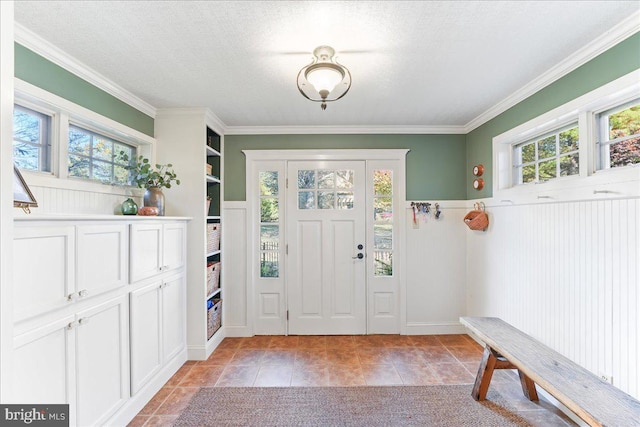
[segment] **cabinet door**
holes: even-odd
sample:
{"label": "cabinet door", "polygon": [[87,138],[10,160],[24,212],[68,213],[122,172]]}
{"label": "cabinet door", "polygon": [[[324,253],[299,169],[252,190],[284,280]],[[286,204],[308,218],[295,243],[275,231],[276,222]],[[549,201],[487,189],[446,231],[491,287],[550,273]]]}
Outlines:
{"label": "cabinet door", "polygon": [[18,321],[60,308],[70,303],[75,293],[74,259],[75,255],[75,236],[74,227],[70,226],[24,227],[15,227],[14,242],[14,268],[13,281],[14,321]]}
{"label": "cabinet door", "polygon": [[77,417],[77,424],[83,426],[101,425],[129,398],[128,331],[128,300],[126,296],[122,296],[88,310],[78,313],[77,318],[76,337]]}
{"label": "cabinet door", "polygon": [[80,299],[99,294],[123,286],[127,284],[126,270],[127,264],[128,232],[126,224],[117,225],[89,225],[77,227],[77,293]]}
{"label": "cabinet door", "polygon": [[162,234],[163,226],[159,222],[158,224],[134,224],[130,226],[130,281],[135,282],[155,275],[161,272],[162,264]]}
{"label": "cabinet door", "polygon": [[144,384],[158,372],[162,365],[161,332],[161,315],[162,305],[161,300],[162,282],[158,281],[150,285],[132,292],[130,296],[131,312],[130,322],[131,334],[131,394],[137,393]]}
{"label": "cabinet door", "polygon": [[73,348],[74,344],[74,316],[71,315],[52,323],[20,335],[14,337],[14,356],[11,373],[13,380],[13,387],[11,395],[6,403],[61,404],[69,403],[71,408],[75,408],[75,389],[74,354]]}
{"label": "cabinet door", "polygon": [[184,275],[164,280],[162,291],[162,323],[164,363],[166,363],[181,351],[186,346],[186,337],[185,284]]}
{"label": "cabinet door", "polygon": [[183,267],[185,263],[186,239],[186,224],[179,222],[181,223],[172,223],[164,225],[163,250],[163,272],[170,270],[175,270]]}

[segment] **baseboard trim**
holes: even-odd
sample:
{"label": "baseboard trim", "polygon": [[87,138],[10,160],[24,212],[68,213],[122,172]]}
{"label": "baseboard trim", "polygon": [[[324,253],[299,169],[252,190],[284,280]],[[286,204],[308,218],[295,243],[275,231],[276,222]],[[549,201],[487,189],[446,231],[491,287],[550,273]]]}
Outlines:
{"label": "baseboard trim", "polygon": [[403,332],[404,335],[431,335],[454,334],[466,334],[466,328],[458,322],[449,322],[427,323],[419,323],[407,323]]}
{"label": "baseboard trim", "polygon": [[227,337],[250,337],[254,336],[254,335],[248,326],[227,326],[224,328],[226,328],[225,332]]}

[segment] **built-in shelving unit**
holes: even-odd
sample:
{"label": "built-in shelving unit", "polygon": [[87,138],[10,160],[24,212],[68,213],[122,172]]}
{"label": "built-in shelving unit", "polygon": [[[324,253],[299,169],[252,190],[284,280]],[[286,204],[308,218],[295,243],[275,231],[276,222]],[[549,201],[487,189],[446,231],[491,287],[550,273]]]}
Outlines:
{"label": "built-in shelving unit", "polygon": [[[208,289],[208,282],[211,272],[207,267],[211,262],[223,262],[223,253],[222,246],[210,247],[207,236],[211,225],[215,223],[220,231],[223,223],[221,204],[223,192],[221,182],[223,175],[222,164],[224,137],[217,119],[206,109],[160,109],[156,115],[155,126],[157,144],[157,160],[162,163],[172,163],[175,171],[182,183],[164,192],[167,214],[192,218],[188,225],[187,306],[187,345],[189,360],[205,360],[225,336],[222,303],[225,285],[223,278],[224,271],[220,269],[220,286],[214,290]],[[215,308],[222,325],[212,336],[209,326],[212,313],[210,307],[214,301],[220,304]]]}

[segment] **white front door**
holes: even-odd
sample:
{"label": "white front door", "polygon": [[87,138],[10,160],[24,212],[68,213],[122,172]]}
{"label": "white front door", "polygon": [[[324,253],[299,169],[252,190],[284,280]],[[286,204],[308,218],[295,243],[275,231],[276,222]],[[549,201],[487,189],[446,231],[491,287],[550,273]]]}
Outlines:
{"label": "white front door", "polygon": [[287,333],[296,335],[366,334],[366,291],[365,192],[366,178],[364,161],[288,161],[287,218],[288,252],[287,279],[289,320]]}

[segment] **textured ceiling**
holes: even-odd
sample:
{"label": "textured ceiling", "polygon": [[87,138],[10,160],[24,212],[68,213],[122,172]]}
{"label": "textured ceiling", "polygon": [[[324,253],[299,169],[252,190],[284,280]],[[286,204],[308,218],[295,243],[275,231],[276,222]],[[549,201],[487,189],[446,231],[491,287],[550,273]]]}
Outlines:
{"label": "textured ceiling", "polygon": [[[183,0],[179,1],[15,1],[15,21],[108,79],[156,108],[181,107],[207,107],[228,126],[464,126],[608,31],[618,23],[640,10],[639,1],[330,1],[248,1],[224,2]],[[343,99],[329,104],[326,111],[301,96],[295,83],[298,70],[310,62],[313,49],[321,44],[335,47],[340,62],[352,71],[352,88]]]}

